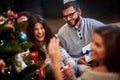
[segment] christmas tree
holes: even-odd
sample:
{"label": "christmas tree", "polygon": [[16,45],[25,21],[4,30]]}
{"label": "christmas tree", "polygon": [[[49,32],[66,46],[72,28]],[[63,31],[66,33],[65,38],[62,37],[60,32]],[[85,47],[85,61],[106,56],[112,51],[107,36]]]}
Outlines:
{"label": "christmas tree", "polygon": [[[13,21],[15,24],[11,26],[14,26],[14,28],[9,25],[9,26],[4,24],[0,24],[0,80],[31,80],[44,80],[42,79],[48,80],[52,80],[54,79],[51,67],[49,66],[51,65],[45,65],[44,62],[39,61],[37,58],[38,57],[37,54],[38,54],[37,52],[31,53],[30,53],[29,49],[33,44],[27,41],[27,36],[24,32],[20,31],[22,30],[20,29],[26,26],[27,26],[27,22],[17,23],[14,22],[15,18],[13,17],[8,17],[7,20],[5,19],[4,23],[11,18],[13,19]],[[44,64],[44,68],[42,67]]]}
{"label": "christmas tree", "polygon": [[15,8],[14,7],[14,0],[1,0],[0,3],[0,15],[6,15],[4,14],[8,11],[7,10]]}

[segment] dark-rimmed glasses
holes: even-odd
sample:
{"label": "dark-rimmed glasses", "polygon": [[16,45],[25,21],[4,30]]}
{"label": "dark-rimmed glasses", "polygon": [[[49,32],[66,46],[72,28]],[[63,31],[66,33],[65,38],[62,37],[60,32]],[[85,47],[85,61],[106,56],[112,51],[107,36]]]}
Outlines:
{"label": "dark-rimmed glasses", "polygon": [[73,12],[67,15],[66,15],[62,17],[66,20],[68,17],[72,18],[73,16],[76,12],[76,11]]}

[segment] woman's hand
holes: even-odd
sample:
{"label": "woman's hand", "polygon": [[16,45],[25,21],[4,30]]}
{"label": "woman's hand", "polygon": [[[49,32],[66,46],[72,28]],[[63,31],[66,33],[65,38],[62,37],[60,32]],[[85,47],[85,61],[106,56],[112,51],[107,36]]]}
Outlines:
{"label": "woman's hand", "polygon": [[57,38],[53,37],[50,41],[49,45],[48,46],[48,53],[52,61],[57,62],[55,61],[60,62],[62,61],[62,57],[60,53],[59,46],[60,40]]}
{"label": "woman's hand", "polygon": [[61,70],[60,69],[61,65],[60,67],[60,62],[62,61],[62,57],[59,50],[59,41],[60,43],[59,39],[58,39],[54,37],[50,40],[50,42],[48,46],[48,52],[50,59],[51,57],[52,68],[55,78],[55,80],[63,80],[63,76]]}
{"label": "woman's hand", "polygon": [[64,67],[63,68],[65,77],[64,75],[64,79],[67,78],[71,80],[76,80],[76,78],[74,74],[74,67],[68,64],[69,65],[67,65]]}

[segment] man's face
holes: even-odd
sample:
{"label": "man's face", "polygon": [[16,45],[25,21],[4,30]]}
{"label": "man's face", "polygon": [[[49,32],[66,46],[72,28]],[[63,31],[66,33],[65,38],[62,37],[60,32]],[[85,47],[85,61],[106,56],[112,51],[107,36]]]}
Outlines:
{"label": "man's face", "polygon": [[72,6],[68,8],[63,10],[63,16],[65,20],[69,25],[74,27],[77,23],[79,20],[79,15],[81,15],[81,12],[78,10],[74,9],[74,7]]}

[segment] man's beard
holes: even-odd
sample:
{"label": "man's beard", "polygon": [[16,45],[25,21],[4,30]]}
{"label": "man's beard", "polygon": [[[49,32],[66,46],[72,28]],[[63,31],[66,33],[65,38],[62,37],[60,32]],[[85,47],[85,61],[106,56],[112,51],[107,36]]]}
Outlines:
{"label": "man's beard", "polygon": [[72,25],[68,23],[70,26],[75,27],[79,20],[80,20],[79,15],[76,20],[75,18],[75,23],[76,24]]}

